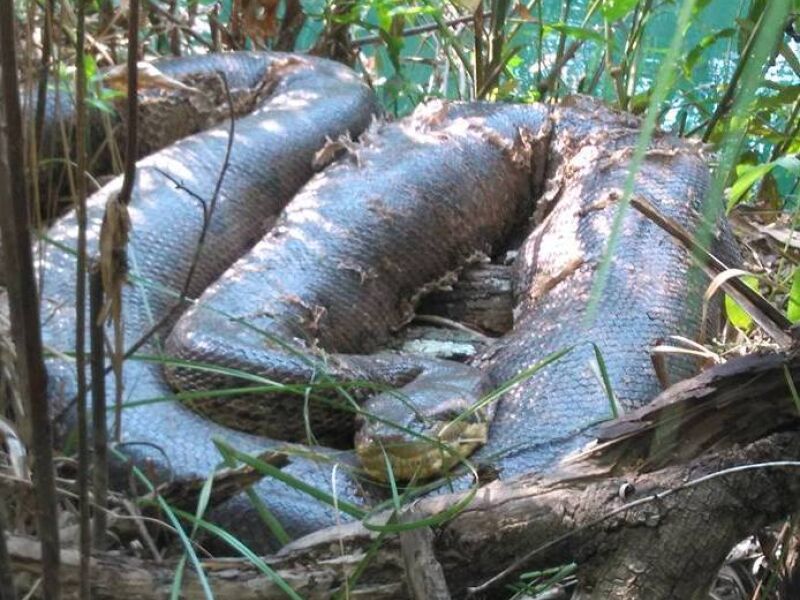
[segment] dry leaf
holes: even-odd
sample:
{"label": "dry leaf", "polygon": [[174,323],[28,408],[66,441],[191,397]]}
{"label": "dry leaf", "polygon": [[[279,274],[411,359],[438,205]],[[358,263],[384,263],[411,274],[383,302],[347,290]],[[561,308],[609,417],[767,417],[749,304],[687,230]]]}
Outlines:
{"label": "dry leaf", "polygon": [[115,324],[121,322],[122,300],[122,286],[126,282],[128,270],[127,257],[127,247],[129,234],[131,226],[127,206],[120,202],[118,194],[114,194],[108,201],[100,232],[100,266],[102,285],[106,299],[100,318],[101,322],[111,317]]}
{"label": "dry leaf", "polygon": [[322,170],[330,164],[345,152],[354,157],[357,165],[361,166],[359,158],[359,144],[351,139],[348,133],[340,136],[335,141],[327,137],[325,145],[314,155],[312,162],[312,167],[317,170]]}
{"label": "dry leaf", "polygon": [[277,15],[279,0],[239,0],[237,7],[245,34],[261,47],[265,47],[266,40],[275,37],[278,33],[279,29]]}
{"label": "dry leaf", "polygon": [[[137,85],[139,90],[148,89],[155,89],[178,90],[193,93],[200,93],[197,89],[187,85],[175,79],[169,77],[160,71],[151,63],[141,61],[137,63],[137,70],[138,78]],[[128,72],[127,65],[123,64],[115,67],[106,72],[102,80],[106,86],[127,94]]]}
{"label": "dry leaf", "polygon": [[761,233],[766,235],[776,240],[781,243],[796,249],[800,249],[800,231],[787,227],[783,227],[775,223],[765,226],[755,222],[749,223]]}
{"label": "dry leaf", "polygon": [[524,4],[521,3],[516,6],[516,11],[520,18],[526,21],[534,22],[538,22],[538,19],[536,19]]}

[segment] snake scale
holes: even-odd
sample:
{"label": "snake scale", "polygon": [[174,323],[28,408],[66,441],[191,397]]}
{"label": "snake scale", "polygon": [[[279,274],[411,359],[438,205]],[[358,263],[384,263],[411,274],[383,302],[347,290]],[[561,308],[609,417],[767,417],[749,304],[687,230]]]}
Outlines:
{"label": "snake scale", "polygon": [[[540,105],[436,104],[395,123],[370,124],[378,109],[372,93],[346,68],[323,60],[265,53],[206,57],[176,63],[189,70],[223,69],[244,85],[271,78],[270,94],[251,115],[238,119],[230,164],[189,294],[200,299],[166,334],[151,341],[142,351],[241,369],[278,382],[366,380],[402,391],[410,403],[387,391],[365,399],[367,412],[427,434],[429,422],[452,417],[483,395],[556,350],[574,349],[533,377],[521,381],[486,409],[494,418],[477,460],[494,464],[504,477],[552,466],[558,458],[591,438],[591,425],[610,416],[609,393],[623,409],[641,405],[661,389],[648,349],[674,333],[694,338],[700,327],[703,282],[686,254],[656,226],[631,210],[625,217],[596,319],[584,314],[638,135],[639,120],[584,100],[551,107]],[[245,394],[196,402],[196,408],[220,417],[229,425],[254,427],[258,434],[245,433],[205,418],[177,401],[141,402],[173,394],[160,365],[131,359],[125,365],[125,409],[122,452],[164,478],[204,475],[221,461],[212,437],[251,453],[282,446],[275,437],[304,438],[306,421],[324,442],[342,447],[353,433],[352,414],[332,411],[326,403],[279,392],[266,399]],[[131,282],[124,292],[126,341],[131,343],[169,311],[186,275],[203,222],[196,196],[214,188],[228,137],[224,125],[189,137],[140,161],[132,205]],[[510,234],[521,229],[535,208],[548,216],[519,246],[515,328],[468,365],[380,351],[391,334],[410,320],[418,296],[480,253],[492,256],[503,250]],[[692,231],[707,208],[708,168],[700,147],[657,133],[635,181],[634,192]],[[62,248],[75,245],[75,217],[70,212],[50,229],[43,256],[42,317],[45,344],[66,351],[74,346],[74,257]],[[283,471],[344,499],[363,504],[369,494],[351,469],[353,451],[319,448],[327,462],[292,456]],[[298,536],[342,519],[328,507],[275,480],[266,479],[253,486],[291,535]],[[267,537],[255,510],[241,494],[215,510],[211,517],[256,548],[265,548]],[[47,364],[54,413],[62,413],[75,391],[74,366],[53,358]],[[222,384],[243,386],[239,380],[174,364],[166,372],[175,387],[191,390]],[[94,253],[105,200],[121,186],[118,178],[89,199],[90,247]],[[344,155],[321,173],[312,175],[312,160],[328,139],[327,151],[342,147]],[[405,437],[387,425],[361,416],[369,427],[361,436]],[[692,374],[692,363],[668,360],[671,378]],[[715,229],[724,251],[733,252],[725,222],[718,219]],[[597,375],[595,346],[603,358],[612,390]],[[270,422],[254,418],[262,406],[276,415]]]}

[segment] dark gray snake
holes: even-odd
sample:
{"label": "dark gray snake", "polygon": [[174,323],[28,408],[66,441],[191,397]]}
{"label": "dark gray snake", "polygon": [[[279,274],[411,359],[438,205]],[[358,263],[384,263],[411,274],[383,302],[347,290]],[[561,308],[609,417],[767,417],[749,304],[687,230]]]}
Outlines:
{"label": "dark gray snake", "polygon": [[[228,79],[273,80],[269,97],[253,114],[238,120],[231,162],[190,294],[203,300],[179,321],[164,345],[152,341],[142,352],[170,355],[244,370],[280,383],[368,381],[400,389],[412,400],[414,411],[388,391],[367,400],[367,410],[403,424],[409,431],[428,431],[429,421],[456,415],[477,398],[553,352],[575,346],[565,357],[512,388],[497,404],[487,444],[475,456],[498,467],[504,477],[549,466],[591,437],[591,425],[610,416],[608,393],[592,367],[596,345],[604,359],[615,398],[624,409],[641,405],[661,389],[648,350],[674,333],[694,337],[699,330],[702,283],[686,254],[660,229],[633,211],[627,214],[596,319],[583,314],[638,134],[638,121],[588,102],[552,108],[536,105],[439,105],[405,120],[371,128],[358,144],[343,142],[347,155],[312,179],[312,159],[328,138],[364,132],[377,109],[373,96],[348,69],[325,61],[266,54],[203,58],[193,68],[227,69]],[[183,140],[140,161],[133,204],[132,283],[125,292],[125,337],[130,344],[170,309],[187,272],[203,221],[197,200],[173,182],[202,194],[214,188],[226,143],[226,128],[222,126]],[[422,289],[463,265],[477,251],[494,254],[533,211],[534,199],[556,206],[520,247],[515,328],[470,366],[379,351],[390,335],[408,321]],[[172,396],[160,366],[132,359],[125,366],[125,401],[141,403],[123,413],[125,454],[172,478],[205,474],[221,461],[211,437],[218,437],[245,452],[260,452],[279,443],[213,423],[175,401],[141,404],[143,400]],[[686,227],[695,230],[705,207],[708,173],[700,148],[658,133],[637,177],[634,192]],[[205,400],[199,409],[228,416],[228,423],[239,426],[263,405],[277,416],[258,426],[260,434],[305,436],[304,412],[315,434],[336,445],[352,435],[352,416],[300,396],[280,392],[265,400],[242,393],[233,398]],[[45,245],[42,297],[44,343],[66,351],[74,345],[74,258],[55,245]],[[330,460],[319,462],[293,456],[283,471],[349,501],[364,503],[366,491],[352,470],[352,451],[320,450]],[[333,510],[275,480],[265,479],[254,488],[293,536],[337,522]],[[258,548],[266,545],[266,532],[246,498],[239,495],[215,511],[215,520]],[[48,370],[55,413],[75,394],[75,370],[69,362],[50,360]],[[220,384],[243,387],[241,380],[176,365],[168,371],[174,383],[185,390]],[[121,185],[117,179],[90,198],[90,244],[93,252],[105,201]],[[48,232],[48,239],[74,247],[75,217],[68,213]],[[671,376],[676,379],[692,373],[687,361],[670,361]],[[258,239],[255,248],[225,270]],[[724,246],[731,242],[720,222]]]}

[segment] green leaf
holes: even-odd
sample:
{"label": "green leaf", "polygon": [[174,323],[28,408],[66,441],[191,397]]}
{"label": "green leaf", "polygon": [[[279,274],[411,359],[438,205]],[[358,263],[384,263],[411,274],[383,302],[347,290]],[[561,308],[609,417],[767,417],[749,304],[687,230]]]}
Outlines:
{"label": "green leaf", "polygon": [[687,77],[691,77],[691,73],[705,50],[716,43],[720,39],[732,37],[738,31],[733,28],[726,28],[703,37],[700,41],[688,54],[684,64],[684,72]]}
{"label": "green leaf", "polygon": [[114,107],[107,102],[103,100],[96,98],[87,97],[86,102],[87,106],[104,113],[113,114],[115,111]]}
{"label": "green leaf", "polygon": [[632,12],[639,0],[603,0],[602,8],[602,12],[605,19],[612,22],[623,18]]}
{"label": "green leaf", "polygon": [[703,10],[710,4],[712,0],[697,0],[697,1],[693,10],[693,15],[697,15]]}
{"label": "green leaf", "polygon": [[562,33],[568,37],[583,40],[592,40],[603,43],[604,39],[603,35],[589,28],[585,28],[576,26],[568,25],[564,23],[557,23],[553,24],[547,24],[543,26],[543,30],[548,33],[553,32]]}
{"label": "green leaf", "polygon": [[480,4],[480,0],[452,0],[452,3],[457,7],[465,10],[471,14],[475,12]]}
{"label": "green leaf", "polygon": [[88,54],[84,56],[84,70],[86,77],[86,81],[91,81],[97,72],[97,64],[93,56]]}
{"label": "green leaf", "polygon": [[776,167],[780,167],[794,174],[800,173],[800,159],[794,156],[786,155],[767,163],[755,165],[748,165],[744,164],[737,167],[737,173],[738,177],[731,187],[726,192],[729,211],[740,202],[742,198],[750,188]]}
{"label": "green leaf", "polygon": [[795,269],[793,276],[787,307],[787,318],[793,323],[800,322],[800,267]]}
{"label": "green leaf", "polygon": [[[724,299],[725,311],[730,323],[739,329],[746,331],[753,325],[753,321],[749,314],[735,301],[726,294]],[[754,276],[741,276],[741,281],[751,289],[758,291],[758,278]]]}

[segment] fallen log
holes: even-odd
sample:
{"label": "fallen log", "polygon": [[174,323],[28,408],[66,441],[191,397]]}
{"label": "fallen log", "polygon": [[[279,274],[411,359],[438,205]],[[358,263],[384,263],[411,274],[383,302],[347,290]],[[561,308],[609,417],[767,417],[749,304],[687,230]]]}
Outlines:
{"label": "fallen log", "polygon": [[510,266],[488,263],[478,263],[465,268],[451,288],[432,292],[423,299],[417,313],[439,315],[464,324],[492,335],[501,335],[509,331],[513,324],[513,293],[514,269]]}
{"label": "fallen log", "polygon": [[[785,459],[800,460],[800,438],[793,434],[777,434],[747,447],[697,459],[682,467],[670,467],[649,475],[589,483],[529,479],[506,485],[493,484],[480,492],[471,505],[437,532],[434,548],[454,598],[464,598],[469,587],[477,586],[538,547],[542,549],[518,568],[531,569],[575,561],[580,564],[578,598],[701,598],[730,548],[743,537],[797,509],[800,469],[783,466],[758,470],[735,470],[743,465]],[[375,542],[376,534],[357,523],[310,534],[265,561],[304,598],[328,598],[341,591]],[[93,557],[92,586],[96,599],[167,598],[173,582],[175,563],[157,563],[105,552]],[[401,545],[395,537],[386,537],[357,580],[349,584],[351,598],[408,598]],[[285,598],[284,592],[245,559],[203,560],[203,567],[217,598]],[[19,586],[41,575],[39,547],[33,539],[13,535],[8,538],[9,553]],[[62,588],[67,598],[77,595],[79,556],[75,549],[62,550]],[[183,598],[203,598],[203,591],[195,575],[186,573]],[[454,497],[439,497],[422,501],[417,509],[438,511],[452,504]],[[689,487],[685,483],[728,469],[726,473]],[[481,597],[494,597],[497,587],[490,587]],[[630,486],[636,491],[628,497],[619,493]]]}
{"label": "fallen log", "polygon": [[[654,403],[607,426],[597,447],[563,466],[554,478],[531,476],[481,487],[468,507],[435,529],[430,560],[440,565],[452,597],[495,597],[502,585],[524,570],[574,562],[578,563],[578,598],[681,599],[703,597],[729,550],[741,539],[796,511],[800,500],[800,438],[791,382],[800,375],[800,359],[793,352],[736,359],[666,390]],[[369,520],[319,531],[296,541],[264,560],[304,598],[327,598],[347,587],[350,598],[409,598],[401,543],[396,535],[381,535],[377,530],[392,516],[387,513]],[[94,556],[93,583],[96,598],[165,598],[169,592],[175,564],[150,562],[109,553]],[[279,587],[245,559],[213,559],[202,563],[217,597],[284,598]],[[9,536],[9,552],[18,580],[40,574],[38,546],[28,538]],[[438,514],[464,497],[458,494],[424,498],[411,507],[415,514]],[[64,591],[72,596],[77,590],[78,554],[73,550],[62,551]],[[648,465],[640,459],[661,428],[676,434],[659,447],[658,462]],[[184,598],[200,598],[203,593],[195,575],[187,575],[183,590]]]}

